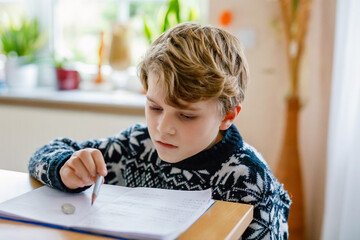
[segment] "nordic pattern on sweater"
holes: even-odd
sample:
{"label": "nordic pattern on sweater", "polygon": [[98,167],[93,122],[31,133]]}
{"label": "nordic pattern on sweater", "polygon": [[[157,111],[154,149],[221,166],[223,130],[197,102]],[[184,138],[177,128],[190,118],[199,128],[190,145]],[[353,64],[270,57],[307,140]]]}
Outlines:
{"label": "nordic pattern on sweater", "polygon": [[67,138],[59,138],[37,150],[30,160],[29,165],[29,171],[31,175],[43,183],[63,191],[74,192],[84,191],[87,187],[74,190],[68,189],[62,182],[58,172],[67,159],[76,151],[86,148],[96,148],[102,152],[108,169],[108,174],[105,178],[105,183],[130,187],[147,187],[184,190],[200,190],[212,188],[212,199],[250,204],[254,205],[254,219],[244,233],[241,239],[288,239],[288,226],[287,221],[291,202],[287,193],[275,178],[261,155],[251,146],[243,141],[235,126],[231,126],[227,131],[223,132],[224,136],[223,140],[212,147],[178,163],[168,163],[161,160],[158,156],[155,148],[149,136],[147,127],[140,125],[135,125],[113,137],[99,140],[92,140],[79,143]]}

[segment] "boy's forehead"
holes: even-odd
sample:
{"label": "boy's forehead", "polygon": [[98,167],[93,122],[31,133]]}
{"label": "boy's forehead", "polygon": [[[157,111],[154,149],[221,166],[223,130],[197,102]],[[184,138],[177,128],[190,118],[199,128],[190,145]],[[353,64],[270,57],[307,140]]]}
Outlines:
{"label": "boy's forehead", "polygon": [[157,72],[151,71],[150,71],[148,75],[148,83],[149,87],[151,86],[155,87],[155,85],[159,85],[162,84],[160,80],[159,74],[155,73]]}
{"label": "boy's forehead", "polygon": [[[170,105],[172,104],[167,103],[165,99],[167,97],[167,93],[165,91],[163,80],[162,81],[157,73],[151,71],[149,74],[148,79],[148,87],[147,96],[148,100],[155,102],[165,102],[165,104]],[[191,105],[195,105],[193,103],[189,103],[181,99],[177,99],[184,107],[180,108],[183,109],[188,109],[195,108]],[[178,108],[180,107],[175,107]]]}
{"label": "boy's forehead", "polygon": [[181,99],[177,99],[177,100],[182,106],[183,107],[175,106],[174,106],[166,101],[167,94],[168,93],[164,92],[166,88],[163,87],[163,81],[156,72],[150,71],[148,77],[148,84],[147,99],[158,104],[163,103],[178,109],[181,109],[193,111],[198,111],[208,107],[210,103],[211,104],[215,103],[216,101],[215,99],[203,100],[196,102],[188,102]]}
{"label": "boy's forehead", "polygon": [[147,84],[148,85],[147,94],[148,95],[152,96],[152,98],[159,95],[165,96],[163,84],[159,77],[159,75],[153,72],[150,72],[148,77]]}

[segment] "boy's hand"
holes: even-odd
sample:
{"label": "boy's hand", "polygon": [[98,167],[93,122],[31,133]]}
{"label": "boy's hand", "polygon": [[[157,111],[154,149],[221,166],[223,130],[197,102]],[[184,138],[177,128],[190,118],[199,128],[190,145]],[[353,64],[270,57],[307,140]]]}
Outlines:
{"label": "boy's hand", "polygon": [[70,189],[74,189],[86,186],[93,184],[96,180],[97,174],[104,176],[108,175],[104,159],[102,154],[98,149],[87,148],[74,152],[72,155],[60,169],[60,176],[63,183]]}

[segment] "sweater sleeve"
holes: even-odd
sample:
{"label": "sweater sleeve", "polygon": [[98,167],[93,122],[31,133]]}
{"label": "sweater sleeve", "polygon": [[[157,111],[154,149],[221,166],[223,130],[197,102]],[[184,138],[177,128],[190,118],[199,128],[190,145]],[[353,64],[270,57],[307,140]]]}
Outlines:
{"label": "sweater sleeve", "polygon": [[288,240],[288,219],[291,202],[288,194],[284,189],[283,185],[280,184],[271,171],[268,165],[259,152],[254,148],[246,143],[245,142],[244,147],[245,153],[242,159],[242,163],[248,167],[248,175],[244,178],[238,184],[242,185],[241,201],[250,204],[254,205],[254,211],[253,220],[244,233],[242,239],[251,239],[258,240],[269,239]]}
{"label": "sweater sleeve", "polygon": [[90,140],[82,142],[77,142],[68,138],[59,138],[54,140],[40,148],[31,156],[28,167],[29,172],[34,178],[51,187],[68,192],[80,192],[91,186],[72,190],[67,188],[62,182],[59,173],[60,169],[71,156],[76,151],[87,148],[94,148],[101,151],[108,168],[116,165],[118,171],[113,171],[105,177],[105,182],[115,184],[122,178],[122,170],[128,157],[136,154],[136,147],[138,147],[138,143],[134,140],[134,135],[136,136],[139,131],[144,131],[145,127],[137,124],[121,132],[115,136],[97,140]]}
{"label": "sweater sleeve", "polygon": [[258,173],[256,183],[247,183],[248,186],[247,195],[243,200],[248,203],[254,205],[254,211],[253,220],[243,234],[242,239],[252,239],[256,240],[265,239],[275,239],[284,240],[288,239],[288,223],[287,223],[291,201],[287,193],[270,172],[265,171],[264,174]]}
{"label": "sweater sleeve", "polygon": [[60,177],[59,170],[75,151],[81,150],[80,144],[68,138],[58,138],[45,145],[37,150],[30,159],[28,167],[29,173],[36,179],[48,186],[59,189],[63,191],[72,192],[79,192],[87,188],[71,190],[67,188],[62,182]]}

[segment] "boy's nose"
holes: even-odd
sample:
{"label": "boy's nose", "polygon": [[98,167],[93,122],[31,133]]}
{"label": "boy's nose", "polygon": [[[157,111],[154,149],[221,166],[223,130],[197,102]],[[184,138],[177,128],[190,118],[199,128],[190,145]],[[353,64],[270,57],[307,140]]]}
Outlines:
{"label": "boy's nose", "polygon": [[160,118],[157,126],[157,130],[162,134],[167,135],[167,134],[172,135],[174,135],[176,132],[175,128],[173,124],[173,119],[172,121],[171,117],[166,114],[163,114],[161,118]]}

